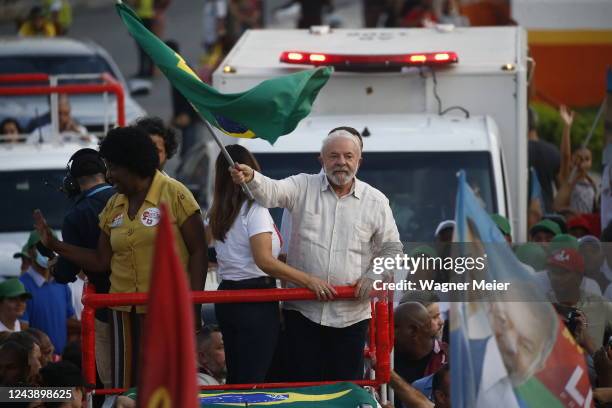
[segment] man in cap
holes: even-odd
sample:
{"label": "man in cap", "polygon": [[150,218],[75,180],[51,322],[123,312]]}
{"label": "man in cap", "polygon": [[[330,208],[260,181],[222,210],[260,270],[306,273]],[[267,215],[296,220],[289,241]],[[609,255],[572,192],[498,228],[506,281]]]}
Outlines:
{"label": "man in cap", "polygon": [[452,237],[454,230],[456,224],[454,220],[445,220],[440,222],[436,228],[434,235],[436,242],[440,242],[447,243],[452,241]]}
{"label": "man in cap", "polygon": [[592,226],[587,218],[582,215],[578,215],[568,220],[567,226],[570,234],[576,238],[580,238],[584,236],[593,234]]}
{"label": "man in cap", "polygon": [[21,259],[20,274],[22,274],[30,267],[31,263],[31,261],[27,253],[27,251],[25,246],[24,244],[21,251],[13,254],[13,258],[16,259]]}
{"label": "man in cap", "polygon": [[6,331],[11,332],[18,332],[22,330],[20,319],[24,314],[26,307],[26,301],[32,298],[31,294],[27,292],[23,284],[16,278],[12,278],[0,283],[0,332]]}
{"label": "man in cap", "polygon": [[539,242],[546,243],[551,241],[557,235],[561,233],[561,230],[558,224],[553,221],[545,219],[536,224],[530,229],[529,234],[530,241],[535,242]]}
{"label": "man in cap", "polygon": [[[73,186],[71,195],[76,195],[72,206],[65,215],[62,228],[62,236],[64,241],[70,244],[96,250],[100,234],[98,214],[102,212],[107,202],[117,191],[105,181],[106,165],[97,151],[92,149],[85,148],[76,152],[70,159],[68,176]],[[82,308],[81,297],[83,285],[82,272],[86,275],[89,283],[93,285],[97,293],[108,293],[110,286],[110,270],[107,274],[91,273],[78,267],[61,256],[53,272],[57,283],[69,283],[73,292],[79,287],[77,296],[73,293],[73,304],[78,317]],[[110,386],[111,381],[110,352],[110,327],[108,321],[108,309],[102,308],[96,310],[95,319],[96,341],[96,362],[101,381],[106,386]]]}
{"label": "man in cap", "polygon": [[55,262],[55,254],[43,245],[37,232],[32,230],[26,244],[27,252],[32,261],[30,268],[19,278],[28,292],[32,294],[32,298],[27,301],[25,313],[23,319],[32,327],[40,329],[48,335],[58,353],[62,352],[67,342],[68,329],[73,330],[80,330],[80,323],[76,320],[74,310],[71,301],[71,291],[66,285],[55,282],[50,272],[50,268]]}
{"label": "man in cap", "polygon": [[[570,249],[573,251],[579,251],[579,243],[576,238],[568,234],[557,234],[549,244],[549,254],[564,249]],[[597,282],[588,276],[583,276],[583,277],[579,284],[580,287],[584,292],[599,296],[602,296],[602,291]],[[550,273],[550,264],[547,259],[547,270],[536,273],[536,280],[538,284],[546,294],[551,290]]]}
{"label": "man in cap", "polygon": [[585,262],[585,275],[586,277],[594,280],[599,286],[602,293],[604,293],[610,284],[610,280],[603,271],[605,256],[600,240],[596,237],[592,235],[586,235],[578,239],[579,245],[579,251],[584,258]]}
{"label": "man in cap", "polygon": [[[553,252],[548,259],[549,269],[548,273],[552,290],[547,294],[551,302],[557,305],[557,311],[561,309],[574,312],[572,317],[578,319],[576,338],[589,352],[593,352],[604,344],[604,334],[606,330],[612,329],[612,308],[609,302],[605,301],[601,296],[587,292],[581,287],[584,278],[585,266],[583,257],[577,250],[570,248],[564,248]],[[565,318],[570,319],[569,311]]]}
{"label": "man in cap", "polygon": [[495,213],[496,214],[491,214],[491,218],[497,226],[500,231],[503,235],[505,239],[510,246],[512,243],[511,226],[509,220],[505,217],[499,214]]}
{"label": "man in cap", "polygon": [[515,254],[520,261],[524,264],[531,266],[536,272],[544,270],[546,266],[546,262],[547,254],[543,246],[534,242],[529,242],[522,244],[515,248]]}

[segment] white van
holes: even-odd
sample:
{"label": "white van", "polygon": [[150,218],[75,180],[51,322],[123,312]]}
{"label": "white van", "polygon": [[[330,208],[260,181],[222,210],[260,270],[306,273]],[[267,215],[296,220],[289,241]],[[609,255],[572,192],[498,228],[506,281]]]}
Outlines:
{"label": "white van", "polygon": [[340,126],[352,126],[364,135],[364,161],[357,177],[379,189],[388,196],[403,242],[431,242],[436,225],[442,220],[453,218],[458,170],[465,169],[470,183],[481,199],[487,211],[500,213],[512,219],[514,240],[525,240],[527,230],[527,54],[526,35],[520,27],[457,28],[442,26],[430,29],[251,30],[245,33],[213,75],[213,85],[223,93],[244,91],[266,79],[318,65],[334,65],[336,70],[316,100],[311,113],[293,132],[280,138],[274,146],[262,140],[224,138],[224,143],[241,143],[255,153],[266,175],[279,178],[302,172],[317,173],[320,169],[317,157],[323,139],[331,129]]}

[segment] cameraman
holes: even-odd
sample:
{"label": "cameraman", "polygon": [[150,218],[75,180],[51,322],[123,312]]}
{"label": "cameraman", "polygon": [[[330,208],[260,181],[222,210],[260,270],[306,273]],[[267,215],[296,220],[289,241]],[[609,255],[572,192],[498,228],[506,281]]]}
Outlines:
{"label": "cameraman", "polygon": [[[109,198],[116,192],[114,188],[106,182],[106,165],[97,151],[92,149],[84,148],[76,152],[70,159],[67,166],[68,172],[64,181],[63,191],[74,200],[72,207],[66,212],[62,228],[62,236],[64,241],[74,245],[95,249],[97,245],[100,234],[98,214],[102,212]],[[110,327],[108,323],[107,309],[96,309],[95,322],[96,339],[95,337],[96,363],[101,382],[107,387],[111,386],[110,347]],[[60,283],[74,282],[81,271],[79,267],[60,257],[57,263],[54,274],[56,281]],[[97,293],[108,293],[110,286],[110,270],[107,274],[91,273],[85,270],[83,272],[94,287]]]}

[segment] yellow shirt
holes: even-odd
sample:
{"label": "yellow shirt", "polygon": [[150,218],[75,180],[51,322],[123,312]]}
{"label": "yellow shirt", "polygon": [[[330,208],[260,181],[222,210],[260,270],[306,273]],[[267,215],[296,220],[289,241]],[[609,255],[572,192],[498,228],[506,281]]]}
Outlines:
{"label": "yellow shirt", "polygon": [[139,0],[137,5],[136,14],[142,19],[151,19],[155,17],[154,4],[154,0]]}
{"label": "yellow shirt", "polygon": [[22,37],[34,36],[55,37],[56,35],[56,31],[54,25],[50,22],[46,22],[43,24],[42,31],[37,31],[31,22],[26,21],[19,30],[18,35]]}
{"label": "yellow shirt", "polygon": [[[156,232],[156,226],[160,220],[160,213],[159,204],[163,202],[168,206],[181,262],[186,270],[189,256],[187,249],[179,228],[190,216],[199,212],[200,208],[192,194],[183,184],[157,171],[144,201],[133,220],[129,218],[127,213],[129,205],[127,197],[118,193],[111,197],[99,217],[101,230],[109,236],[113,254],[111,260],[110,293],[122,293],[145,292],[149,291]],[[132,306],[112,307],[116,310],[129,311]],[[144,306],[137,306],[137,313],[144,313],[146,309]]]}

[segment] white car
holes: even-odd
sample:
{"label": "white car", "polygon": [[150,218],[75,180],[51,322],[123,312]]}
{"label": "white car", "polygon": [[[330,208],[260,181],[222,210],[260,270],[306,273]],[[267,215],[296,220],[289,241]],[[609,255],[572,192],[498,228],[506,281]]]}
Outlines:
{"label": "white car", "polygon": [[[109,54],[101,47],[93,42],[85,42],[69,38],[11,38],[0,38],[0,74],[8,74],[43,73],[51,75],[72,75],[109,73],[122,85],[125,92],[125,114],[127,123],[147,114],[143,109],[130,95],[143,95],[149,92],[151,87],[150,81],[140,80],[132,80],[128,83]],[[92,133],[101,134],[105,128],[105,123],[112,125],[117,121],[115,96],[108,93],[107,100],[103,94],[93,94],[91,95],[69,95],[72,108],[72,116]],[[37,96],[0,96],[0,121],[9,117],[16,118],[27,134],[33,130],[33,121],[37,116],[48,124],[49,108],[49,97],[44,95]],[[74,83],[83,83],[83,80],[61,80],[59,84]],[[14,85],[41,85],[29,83],[20,83]]]}

